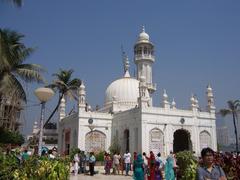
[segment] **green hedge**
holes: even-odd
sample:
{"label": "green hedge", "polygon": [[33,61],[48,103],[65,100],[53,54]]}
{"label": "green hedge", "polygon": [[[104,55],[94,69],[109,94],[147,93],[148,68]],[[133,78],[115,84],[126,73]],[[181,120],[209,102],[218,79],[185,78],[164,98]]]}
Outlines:
{"label": "green hedge", "polygon": [[0,179],[8,180],[12,179],[19,180],[32,180],[36,179],[41,180],[52,180],[56,179],[61,180],[65,180],[69,179],[70,173],[70,166],[69,159],[67,158],[60,158],[52,160],[50,160],[47,158],[40,158],[36,156],[32,156],[29,160],[27,160],[23,163],[20,164],[15,153],[12,153],[8,155],[6,155],[2,152],[0,152]]}

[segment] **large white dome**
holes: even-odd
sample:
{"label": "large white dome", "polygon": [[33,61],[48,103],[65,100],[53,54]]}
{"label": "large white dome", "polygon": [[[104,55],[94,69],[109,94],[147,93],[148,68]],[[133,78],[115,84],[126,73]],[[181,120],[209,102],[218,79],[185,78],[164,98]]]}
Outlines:
{"label": "large white dome", "polygon": [[113,81],[108,87],[105,93],[105,105],[107,105],[111,103],[115,100],[118,104],[119,103],[135,105],[137,104],[137,100],[139,96],[139,81],[135,79],[125,75],[123,78]]}

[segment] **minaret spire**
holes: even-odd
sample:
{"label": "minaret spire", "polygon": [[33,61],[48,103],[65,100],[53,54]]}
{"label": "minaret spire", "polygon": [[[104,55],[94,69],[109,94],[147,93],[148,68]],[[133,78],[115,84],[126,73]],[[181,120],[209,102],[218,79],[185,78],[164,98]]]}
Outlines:
{"label": "minaret spire", "polygon": [[130,77],[129,71],[130,63],[128,59],[128,57],[124,51],[123,52],[123,48],[121,45],[122,57],[124,72],[124,77]]}

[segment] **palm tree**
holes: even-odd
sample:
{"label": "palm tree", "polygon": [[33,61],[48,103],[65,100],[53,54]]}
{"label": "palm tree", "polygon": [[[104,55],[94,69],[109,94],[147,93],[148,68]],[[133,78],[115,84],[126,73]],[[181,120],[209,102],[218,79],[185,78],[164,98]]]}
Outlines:
{"label": "palm tree", "polygon": [[27,82],[42,82],[43,80],[41,73],[43,70],[40,65],[34,64],[24,64],[24,62],[29,55],[33,52],[33,48],[27,48],[22,42],[24,35],[18,33],[14,31],[7,29],[0,29],[0,65],[1,63],[0,70],[0,96],[11,97],[14,95],[16,97],[20,100],[24,100],[26,103],[26,94],[20,80]]}
{"label": "palm tree", "polygon": [[70,69],[71,70],[66,70],[60,69],[58,73],[52,75],[56,77],[56,81],[55,79],[52,84],[51,84],[47,86],[53,89],[53,90],[58,91],[59,95],[59,97],[58,102],[55,108],[45,123],[44,126],[45,127],[47,123],[48,123],[55,113],[59,107],[60,104],[63,97],[68,97],[76,99],[78,98],[76,96],[77,90],[81,84],[81,80],[76,78],[72,79],[72,74],[74,71]]}
{"label": "palm tree", "polygon": [[23,0],[1,0],[3,1],[10,2],[8,3],[13,3],[13,5],[15,5],[17,7],[22,7],[23,3]]}
{"label": "palm tree", "polygon": [[236,100],[234,101],[231,100],[227,102],[228,104],[228,109],[222,109],[221,108],[220,113],[224,118],[227,115],[231,114],[233,119],[234,129],[235,134],[236,146],[236,150],[237,154],[239,152],[238,149],[238,135],[236,123],[238,120],[238,116],[237,114],[239,110],[240,105],[240,101],[238,100]]}

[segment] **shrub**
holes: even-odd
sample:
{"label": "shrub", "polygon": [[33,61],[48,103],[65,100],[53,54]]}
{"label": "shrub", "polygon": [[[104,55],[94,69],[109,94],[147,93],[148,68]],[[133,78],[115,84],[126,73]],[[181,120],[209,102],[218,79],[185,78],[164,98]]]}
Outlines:
{"label": "shrub", "polygon": [[176,154],[177,164],[179,167],[178,176],[183,180],[196,179],[196,172],[198,164],[197,158],[193,156],[193,153],[189,151],[183,151]]}
{"label": "shrub", "polygon": [[78,148],[72,148],[70,151],[70,160],[73,160],[74,159],[74,155],[79,152],[80,152],[80,149]]}
{"label": "shrub", "polygon": [[102,151],[100,152],[97,154],[96,154],[95,158],[96,156],[96,161],[102,161],[100,162],[104,161],[104,153],[106,152]]}
{"label": "shrub", "polygon": [[69,179],[70,171],[70,166],[69,159],[65,158],[59,158],[52,160],[47,159],[49,158],[40,158],[36,156],[31,156],[31,158],[27,160],[20,164],[20,162],[17,157],[15,152],[11,152],[10,154],[5,154],[0,150],[0,179],[4,179],[9,180],[7,179],[26,180],[30,179],[47,180],[57,179],[60,180],[65,180]]}

